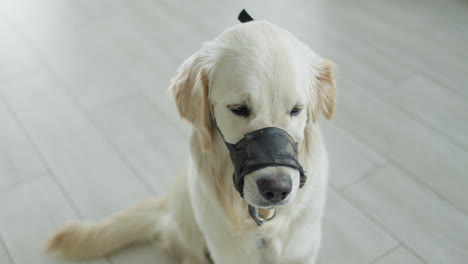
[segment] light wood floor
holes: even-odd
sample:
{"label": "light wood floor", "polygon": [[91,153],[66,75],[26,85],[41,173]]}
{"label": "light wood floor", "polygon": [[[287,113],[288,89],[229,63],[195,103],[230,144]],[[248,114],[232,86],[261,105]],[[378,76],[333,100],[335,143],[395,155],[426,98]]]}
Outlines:
{"label": "light wood floor", "polygon": [[[340,66],[338,74],[339,101],[335,119],[323,124],[331,162],[331,176],[320,264],[422,264],[468,264],[468,2],[463,0],[372,0],[219,1],[139,0],[0,0],[0,264],[72,263],[47,257],[40,251],[42,243],[50,233],[67,220],[78,219],[96,220],[152,195],[165,193],[187,155],[188,126],[179,119],[172,102],[164,91],[180,62],[199,48],[202,42],[211,39],[236,22],[237,13],[244,7],[256,18],[270,21],[291,31],[323,56],[334,61]],[[127,249],[107,258],[83,263],[143,264],[174,262],[162,252],[147,245]]]}

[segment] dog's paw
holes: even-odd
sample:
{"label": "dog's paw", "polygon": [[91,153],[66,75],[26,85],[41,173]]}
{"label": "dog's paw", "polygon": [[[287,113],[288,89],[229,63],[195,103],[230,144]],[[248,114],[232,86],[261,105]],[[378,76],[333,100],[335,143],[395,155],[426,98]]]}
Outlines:
{"label": "dog's paw", "polygon": [[92,228],[92,224],[76,222],[74,223],[69,223],[60,228],[46,243],[45,247],[45,251],[52,256],[56,256],[68,259],[82,259],[88,257],[90,252],[88,252],[86,245],[86,238]]}

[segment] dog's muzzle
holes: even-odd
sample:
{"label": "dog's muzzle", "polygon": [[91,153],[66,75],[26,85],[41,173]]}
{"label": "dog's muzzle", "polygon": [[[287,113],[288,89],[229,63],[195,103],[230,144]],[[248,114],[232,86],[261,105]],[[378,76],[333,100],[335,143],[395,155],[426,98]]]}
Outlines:
{"label": "dog's muzzle", "polygon": [[[244,177],[255,171],[266,167],[281,166],[291,167],[298,170],[300,174],[300,189],[304,186],[307,178],[302,167],[297,159],[298,151],[297,144],[291,136],[285,131],[276,127],[267,127],[245,134],[243,138],[235,144],[228,143],[223,139],[229,151],[234,168],[233,180],[235,188],[243,198]],[[249,205],[249,213],[260,226],[262,222],[270,221],[274,216],[267,219],[258,216],[257,209]]]}
{"label": "dog's muzzle", "polygon": [[240,141],[235,144],[225,143],[229,151],[234,168],[233,182],[236,189],[243,198],[244,177],[252,172],[266,167],[279,166],[284,166],[293,168],[299,170],[301,179],[300,188],[304,185],[306,178],[304,171],[297,159],[297,144],[287,132],[277,127],[267,127],[246,134]]}

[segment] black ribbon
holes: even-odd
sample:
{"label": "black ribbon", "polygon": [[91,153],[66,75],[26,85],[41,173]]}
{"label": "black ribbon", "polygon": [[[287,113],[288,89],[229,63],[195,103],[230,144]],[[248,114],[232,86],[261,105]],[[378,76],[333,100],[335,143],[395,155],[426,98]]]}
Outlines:
{"label": "black ribbon", "polygon": [[254,20],[246,11],[244,8],[240,13],[238,17],[238,20],[242,23],[244,23],[249,22]]}

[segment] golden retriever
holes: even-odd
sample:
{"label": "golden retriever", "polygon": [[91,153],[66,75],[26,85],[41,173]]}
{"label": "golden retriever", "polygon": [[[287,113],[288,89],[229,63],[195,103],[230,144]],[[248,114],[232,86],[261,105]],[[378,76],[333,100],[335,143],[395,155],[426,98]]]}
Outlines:
{"label": "golden retriever", "polygon": [[[68,258],[79,259],[103,256],[132,243],[143,241],[155,241],[184,264],[206,264],[315,263],[321,243],[321,225],[328,179],[328,159],[317,121],[319,112],[329,119],[334,112],[336,91],[331,62],[320,57],[290,33],[268,22],[256,21],[237,25],[228,29],[215,39],[204,44],[200,50],[188,58],[181,66],[170,88],[181,117],[189,121],[193,127],[190,143],[191,154],[187,165],[167,196],[146,201],[95,224],[78,222],[65,225],[48,241],[47,251]],[[260,166],[242,176],[242,185],[233,184],[234,158],[228,150],[227,145],[237,146],[250,133],[256,131],[262,137],[264,128],[272,128],[297,146],[297,159],[308,179],[302,183],[301,170],[294,166],[273,164]],[[276,133],[267,140],[274,140]],[[261,148],[253,151],[265,151]]]}

